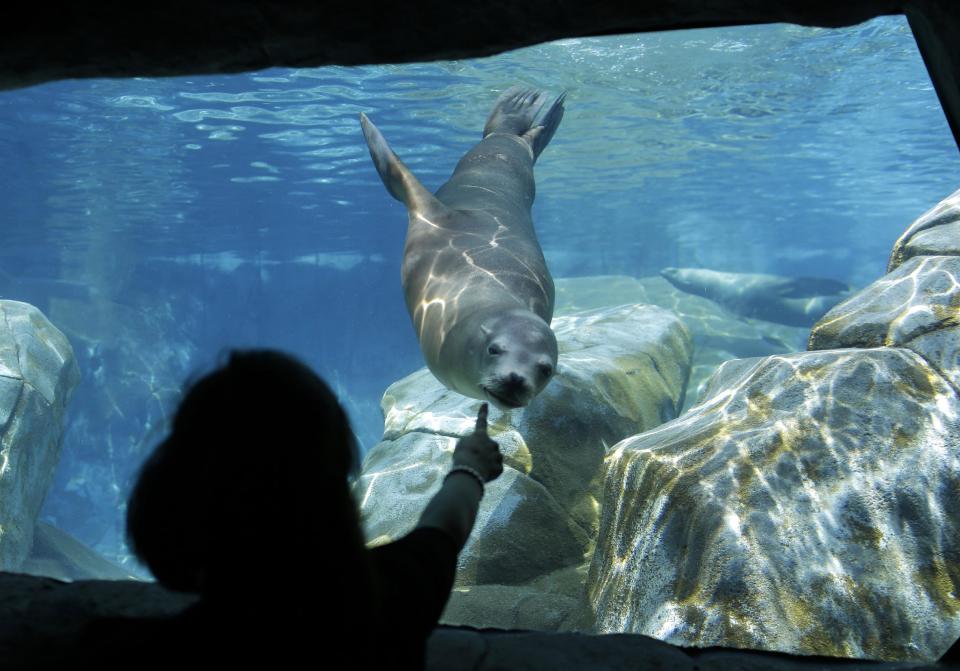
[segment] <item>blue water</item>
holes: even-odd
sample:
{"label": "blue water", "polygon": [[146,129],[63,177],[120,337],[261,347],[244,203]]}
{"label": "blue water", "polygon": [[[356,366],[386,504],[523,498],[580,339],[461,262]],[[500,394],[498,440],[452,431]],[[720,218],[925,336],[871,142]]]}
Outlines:
{"label": "blue water", "polygon": [[71,338],[84,377],[71,404],[60,465],[42,516],[118,562],[130,562],[122,537],[123,505],[137,467],[162,434],[182,381],[212,365],[228,347],[262,345],[293,351],[319,370],[342,398],[365,450],[377,442],[382,427],[378,401],[387,385],[423,365],[398,285],[406,213],[383,189],[370,163],[356,117],[366,111],[425,184],[437,189],[478,135],[497,92],[519,82],[568,93],[566,117],[537,167],[538,194],[534,212],[544,252],[555,277],[604,274],[655,275],[663,266],[702,266],[720,270],[826,276],[862,287],[883,273],[891,245],[911,220],[960,186],[960,157],[905,20],[886,18],[840,31],[777,25],[560,41],[481,60],[354,68],[282,69],[233,76],[59,82],[0,94],[0,222],[0,296],[35,303]]}

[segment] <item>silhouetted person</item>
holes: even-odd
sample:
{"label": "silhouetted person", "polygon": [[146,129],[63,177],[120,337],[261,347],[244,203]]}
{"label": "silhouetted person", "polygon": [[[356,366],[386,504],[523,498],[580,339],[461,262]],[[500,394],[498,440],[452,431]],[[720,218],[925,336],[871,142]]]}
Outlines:
{"label": "silhouetted person", "polygon": [[128,504],[128,534],[133,550],[165,587],[200,594],[199,604],[147,631],[132,631],[123,647],[143,660],[161,663],[234,663],[323,668],[325,662],[336,668],[422,668],[425,639],[436,624],[452,588],[457,556],[472,528],[485,483],[502,473],[502,456],[486,432],[486,403],[480,409],[475,433],[459,440],[453,455],[453,467],[410,535],[371,551],[365,548],[356,505],[349,491],[348,474],[358,471],[357,447],[345,413],[327,386],[305,364],[275,351],[257,350],[232,353],[227,364],[196,382],[183,397],[169,435],[145,463]]}

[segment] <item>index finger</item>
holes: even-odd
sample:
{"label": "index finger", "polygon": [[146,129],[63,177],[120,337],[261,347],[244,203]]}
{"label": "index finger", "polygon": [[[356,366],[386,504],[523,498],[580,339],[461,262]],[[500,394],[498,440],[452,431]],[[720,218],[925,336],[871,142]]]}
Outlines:
{"label": "index finger", "polygon": [[478,413],[475,430],[475,434],[487,435],[487,431],[488,403],[485,402],[481,404]]}

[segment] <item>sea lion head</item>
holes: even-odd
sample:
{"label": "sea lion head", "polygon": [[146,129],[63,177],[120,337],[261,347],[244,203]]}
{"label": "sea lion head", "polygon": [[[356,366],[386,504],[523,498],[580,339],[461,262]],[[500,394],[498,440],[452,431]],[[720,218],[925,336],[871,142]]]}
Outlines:
{"label": "sea lion head", "polygon": [[504,411],[526,406],[546,385],[553,376],[557,368],[558,348],[555,335],[546,322],[530,311],[519,309],[503,312],[485,319],[480,326],[480,344],[475,353],[478,365],[479,395]]}

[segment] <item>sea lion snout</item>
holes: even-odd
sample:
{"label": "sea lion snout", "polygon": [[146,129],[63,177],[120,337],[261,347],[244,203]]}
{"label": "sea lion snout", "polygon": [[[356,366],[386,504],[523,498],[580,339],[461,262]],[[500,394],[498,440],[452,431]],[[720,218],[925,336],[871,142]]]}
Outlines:
{"label": "sea lion snout", "polygon": [[481,387],[486,397],[499,409],[506,410],[526,406],[547,384],[553,376],[555,368],[555,354],[551,353],[549,346],[552,342],[535,341],[531,343],[513,343],[513,348],[492,347],[487,358],[487,373]]}
{"label": "sea lion snout", "polygon": [[496,407],[502,410],[508,410],[526,406],[539,390],[532,385],[525,375],[514,371],[502,376],[495,378],[483,387],[486,394]]}

